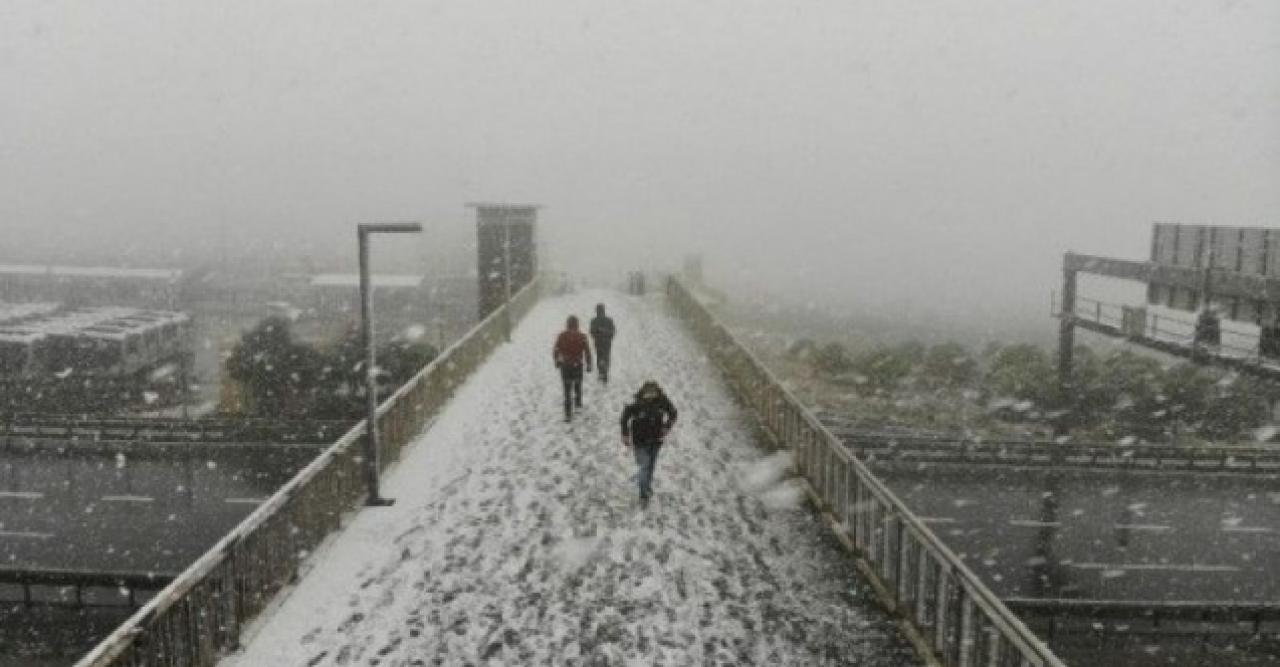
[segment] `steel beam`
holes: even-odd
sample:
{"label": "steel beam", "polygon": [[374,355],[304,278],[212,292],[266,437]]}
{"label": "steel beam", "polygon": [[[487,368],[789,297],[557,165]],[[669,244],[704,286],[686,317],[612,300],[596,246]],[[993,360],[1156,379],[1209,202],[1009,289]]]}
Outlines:
{"label": "steel beam", "polygon": [[1213,297],[1231,297],[1273,303],[1280,302],[1280,278],[1224,270],[1174,266],[1146,261],[1126,260],[1067,252],[1064,261],[1064,271],[1075,271],[1122,279],[1180,287],[1196,291],[1204,289],[1208,280]]}

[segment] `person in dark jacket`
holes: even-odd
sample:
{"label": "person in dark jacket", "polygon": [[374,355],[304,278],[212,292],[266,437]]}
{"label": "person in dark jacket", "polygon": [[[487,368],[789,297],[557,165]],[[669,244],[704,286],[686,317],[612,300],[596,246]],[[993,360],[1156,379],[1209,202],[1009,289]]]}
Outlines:
{"label": "person in dark jacket", "polygon": [[1221,329],[1220,320],[1216,310],[1211,307],[1205,307],[1199,314],[1195,324],[1193,341],[1196,346],[1219,346],[1221,342]]}
{"label": "person in dark jacket", "polygon": [[583,371],[592,372],[592,358],[590,346],[586,335],[579,330],[579,319],[575,316],[569,316],[566,323],[566,329],[558,335],[553,350],[553,359],[560,372],[564,389],[564,403],[565,421],[570,421],[574,407],[582,408],[582,387]]}
{"label": "person in dark jacket", "polygon": [[613,320],[605,314],[605,304],[597,304],[596,309],[596,317],[592,319],[589,328],[590,335],[596,351],[596,366],[601,383],[607,383],[611,357],[611,346],[616,330]]}
{"label": "person in dark jacket", "polygon": [[642,385],[633,402],[624,408],[621,418],[621,431],[623,444],[632,448],[639,469],[637,477],[641,507],[646,507],[652,494],[652,480],[659,450],[677,419],[677,410],[658,384],[650,379]]}

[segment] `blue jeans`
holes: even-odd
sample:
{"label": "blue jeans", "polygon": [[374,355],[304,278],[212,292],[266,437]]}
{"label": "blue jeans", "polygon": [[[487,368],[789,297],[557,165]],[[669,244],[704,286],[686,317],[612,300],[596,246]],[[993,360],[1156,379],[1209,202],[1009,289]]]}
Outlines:
{"label": "blue jeans", "polygon": [[661,441],[656,443],[640,444],[633,445],[633,451],[638,468],[638,473],[637,477],[640,497],[646,499],[652,496],[652,480],[659,450],[662,445]]}

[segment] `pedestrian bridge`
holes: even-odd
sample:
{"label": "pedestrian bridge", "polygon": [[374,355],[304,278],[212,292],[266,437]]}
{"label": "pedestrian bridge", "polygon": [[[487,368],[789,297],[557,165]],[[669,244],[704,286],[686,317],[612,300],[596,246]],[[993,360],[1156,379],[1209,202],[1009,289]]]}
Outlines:
{"label": "pedestrian bridge", "polygon": [[[537,281],[473,330],[380,407],[378,425],[385,463],[382,494],[396,500],[392,507],[365,508],[361,425],[342,437],[90,653],[80,665],[213,665],[638,664],[1061,665],[939,539],[727,333],[688,288],[672,279],[663,293],[641,297],[603,291],[542,297]],[[584,410],[569,424],[561,420],[560,383],[551,361],[551,342],[569,314],[587,315],[598,301],[608,304],[618,326],[610,384],[586,378]],[[680,421],[659,458],[654,503],[640,511],[632,478],[634,466],[618,435],[618,412],[643,380],[659,380],[681,412]],[[502,335],[505,315],[518,322],[507,344]]]}

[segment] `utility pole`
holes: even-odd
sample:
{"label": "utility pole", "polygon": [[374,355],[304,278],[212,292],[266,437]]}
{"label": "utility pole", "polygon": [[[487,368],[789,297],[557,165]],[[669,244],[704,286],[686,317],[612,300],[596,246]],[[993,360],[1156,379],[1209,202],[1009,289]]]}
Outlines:
{"label": "utility pole", "polygon": [[[1058,363],[1058,376],[1059,388],[1063,399],[1069,403],[1074,390],[1073,367],[1075,329],[1075,313],[1078,271],[1064,259],[1062,296],[1059,315]],[[1069,433],[1072,416],[1068,409],[1059,417],[1054,428],[1056,436],[1064,436]]]}

